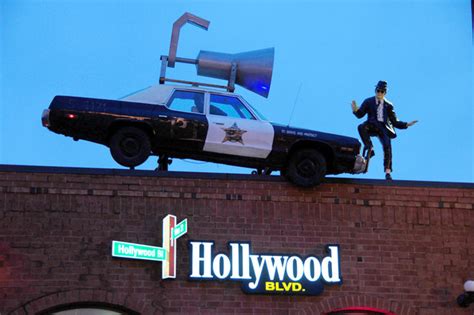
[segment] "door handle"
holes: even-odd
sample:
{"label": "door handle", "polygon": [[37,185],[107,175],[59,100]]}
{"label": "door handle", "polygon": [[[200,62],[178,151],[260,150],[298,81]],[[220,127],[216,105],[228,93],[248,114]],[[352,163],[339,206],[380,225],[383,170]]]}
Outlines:
{"label": "door handle", "polygon": [[224,123],[218,122],[214,122],[214,124],[219,125],[224,125]]}

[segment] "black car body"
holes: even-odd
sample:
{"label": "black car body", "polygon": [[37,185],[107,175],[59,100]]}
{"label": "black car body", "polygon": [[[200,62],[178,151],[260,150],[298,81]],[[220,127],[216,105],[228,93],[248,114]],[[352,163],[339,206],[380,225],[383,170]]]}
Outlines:
{"label": "black car body", "polygon": [[201,88],[165,85],[156,85],[121,100],[112,100],[65,96],[55,96],[48,110],[43,111],[42,123],[51,131],[78,139],[90,141],[110,147],[113,158],[123,166],[134,167],[143,163],[150,154],[172,158],[187,158],[253,168],[266,171],[279,170],[297,184],[307,186],[318,184],[326,174],[353,173],[361,172],[360,142],[354,138],[269,123],[240,96],[233,93],[224,92]]}

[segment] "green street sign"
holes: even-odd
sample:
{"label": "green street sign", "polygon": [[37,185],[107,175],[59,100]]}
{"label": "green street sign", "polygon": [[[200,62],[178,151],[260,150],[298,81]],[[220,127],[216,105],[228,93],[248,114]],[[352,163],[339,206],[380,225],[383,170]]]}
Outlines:
{"label": "green street sign", "polygon": [[185,219],[182,221],[173,228],[172,233],[172,237],[173,239],[177,239],[183,235],[187,233],[187,219]]}
{"label": "green street sign", "polygon": [[159,261],[164,261],[167,257],[165,248],[138,244],[116,241],[112,241],[112,256],[116,257],[134,259],[148,260]]}

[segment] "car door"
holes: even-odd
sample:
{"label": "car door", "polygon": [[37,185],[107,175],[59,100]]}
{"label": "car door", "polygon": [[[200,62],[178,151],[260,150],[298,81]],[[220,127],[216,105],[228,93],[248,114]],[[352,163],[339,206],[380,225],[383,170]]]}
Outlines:
{"label": "car door", "polygon": [[204,146],[204,151],[225,154],[256,158],[267,158],[272,149],[274,134],[273,126],[269,122],[260,120],[245,105],[241,99],[237,96],[222,94],[210,93],[209,104],[207,108],[208,129]]}
{"label": "car door", "polygon": [[202,151],[207,128],[207,121],[204,112],[204,101],[205,93],[200,91],[180,90],[175,90],[168,101],[166,105],[168,109],[167,116],[169,135],[169,143],[166,145],[174,151],[183,152],[198,152]]}

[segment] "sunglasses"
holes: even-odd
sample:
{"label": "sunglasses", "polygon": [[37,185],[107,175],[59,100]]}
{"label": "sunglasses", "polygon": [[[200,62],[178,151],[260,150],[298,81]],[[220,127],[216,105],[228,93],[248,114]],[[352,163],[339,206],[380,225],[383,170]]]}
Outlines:
{"label": "sunglasses", "polygon": [[377,93],[381,93],[385,94],[386,92],[386,90],[378,89],[376,91]]}

